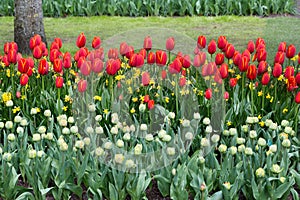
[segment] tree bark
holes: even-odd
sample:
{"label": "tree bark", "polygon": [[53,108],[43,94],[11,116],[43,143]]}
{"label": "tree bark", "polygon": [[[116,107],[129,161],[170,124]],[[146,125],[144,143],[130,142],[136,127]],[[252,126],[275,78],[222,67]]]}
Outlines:
{"label": "tree bark", "polygon": [[42,4],[42,0],[15,0],[15,9],[14,32],[14,40],[18,45],[19,52],[20,52],[27,55],[31,54],[31,49],[30,51],[29,44],[30,38],[36,34],[39,34],[42,38],[43,42],[45,42],[47,46],[46,40],[46,36],[44,31],[43,16]]}

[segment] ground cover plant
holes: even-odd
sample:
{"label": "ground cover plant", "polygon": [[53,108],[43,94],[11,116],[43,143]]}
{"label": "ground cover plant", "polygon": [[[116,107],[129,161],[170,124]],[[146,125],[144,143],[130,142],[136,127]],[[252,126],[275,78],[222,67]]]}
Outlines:
{"label": "ground cover plant", "polygon": [[56,199],[80,198],[103,199],[138,199],[147,198],[145,190],[152,187],[154,179],[162,196],[174,199],[237,199],[242,196],[248,199],[285,199],[289,197],[299,199],[297,191],[300,185],[299,162],[299,134],[300,74],[299,69],[300,57],[295,45],[291,42],[282,41],[276,45],[275,54],[268,62],[268,43],[261,37],[248,41],[242,50],[236,50],[234,42],[223,35],[208,40],[205,35],[199,35],[190,54],[174,50],[179,41],[171,35],[165,38],[163,48],[154,48],[152,44],[156,40],[146,35],[139,47],[134,47],[125,40],[109,49],[102,48],[102,39],[98,36],[90,38],[89,44],[84,33],[80,33],[74,41],[76,45],[74,53],[64,52],[62,38],[54,38],[48,50],[37,34],[32,38],[29,44],[33,55],[28,57],[19,54],[17,45],[13,42],[5,42],[1,59],[1,120],[1,163],[0,196],[4,199],[43,199],[52,197]]}

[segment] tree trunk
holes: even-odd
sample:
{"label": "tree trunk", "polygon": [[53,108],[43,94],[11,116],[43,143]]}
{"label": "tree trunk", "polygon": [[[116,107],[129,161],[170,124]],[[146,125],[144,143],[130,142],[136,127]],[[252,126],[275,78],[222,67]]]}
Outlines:
{"label": "tree trunk", "polygon": [[30,51],[29,44],[30,38],[36,34],[42,35],[41,36],[43,41],[47,44],[46,42],[46,38],[44,30],[43,19],[42,0],[15,0],[15,9],[14,32],[14,40],[18,45],[19,52],[20,52],[27,55],[31,54],[31,49]]}

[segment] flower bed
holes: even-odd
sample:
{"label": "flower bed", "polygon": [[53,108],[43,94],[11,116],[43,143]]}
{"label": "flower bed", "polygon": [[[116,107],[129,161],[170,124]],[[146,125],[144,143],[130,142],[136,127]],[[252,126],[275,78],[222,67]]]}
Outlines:
{"label": "flower bed", "polygon": [[[29,41],[33,57],[23,58],[15,42],[5,43],[4,48],[4,55],[0,56],[1,64],[1,115],[0,122],[1,134],[0,139],[1,163],[0,196],[5,199],[28,198],[44,199],[48,196],[52,196],[56,199],[66,199],[75,195],[82,197],[83,193],[94,199],[124,199],[129,195],[133,200],[145,197],[147,188],[151,188],[151,179],[155,179],[160,193],[173,199],[208,199],[234,199],[242,195],[248,199],[277,198],[285,199],[289,194],[298,199],[296,188],[300,185],[299,164],[299,132],[300,74],[299,70],[300,58],[294,45],[288,45],[284,42],[280,43],[273,63],[266,63],[267,53],[264,40],[259,37],[255,42],[249,41],[247,48],[242,52],[236,51],[233,45],[223,36],[206,44],[206,36],[199,36],[194,51],[194,55],[186,55],[181,52],[173,53],[176,40],[172,37],[166,39],[166,49],[152,49],[152,40],[149,36],[145,38],[143,48],[138,50],[123,41],[118,48],[108,49],[107,54],[102,47],[100,37],[94,37],[91,50],[87,48],[85,35],[81,32],[76,42],[78,49],[75,55],[61,51],[62,44],[61,39],[56,38],[48,50],[37,34]],[[26,183],[29,187],[16,187],[18,180]]]}

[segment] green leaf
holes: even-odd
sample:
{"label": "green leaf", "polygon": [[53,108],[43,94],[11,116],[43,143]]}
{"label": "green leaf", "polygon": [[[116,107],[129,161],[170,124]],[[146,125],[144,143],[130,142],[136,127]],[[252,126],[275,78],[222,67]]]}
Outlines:
{"label": "green leaf", "polygon": [[110,183],[109,184],[109,199],[118,200],[119,198],[118,197],[118,193],[114,185]]}
{"label": "green leaf", "polygon": [[32,193],[30,192],[25,192],[23,193],[16,198],[15,200],[29,200],[27,199],[31,200],[34,200],[35,199]]}
{"label": "green leaf", "polygon": [[285,183],[280,185],[279,187],[274,190],[273,195],[274,198],[279,199],[288,191],[290,190],[292,186],[295,182],[295,180],[291,178],[290,178],[289,182],[285,182]]}
{"label": "green leaf", "polygon": [[212,196],[207,199],[209,200],[222,200],[223,198],[223,196],[222,191],[217,191],[219,192],[215,192]]}

